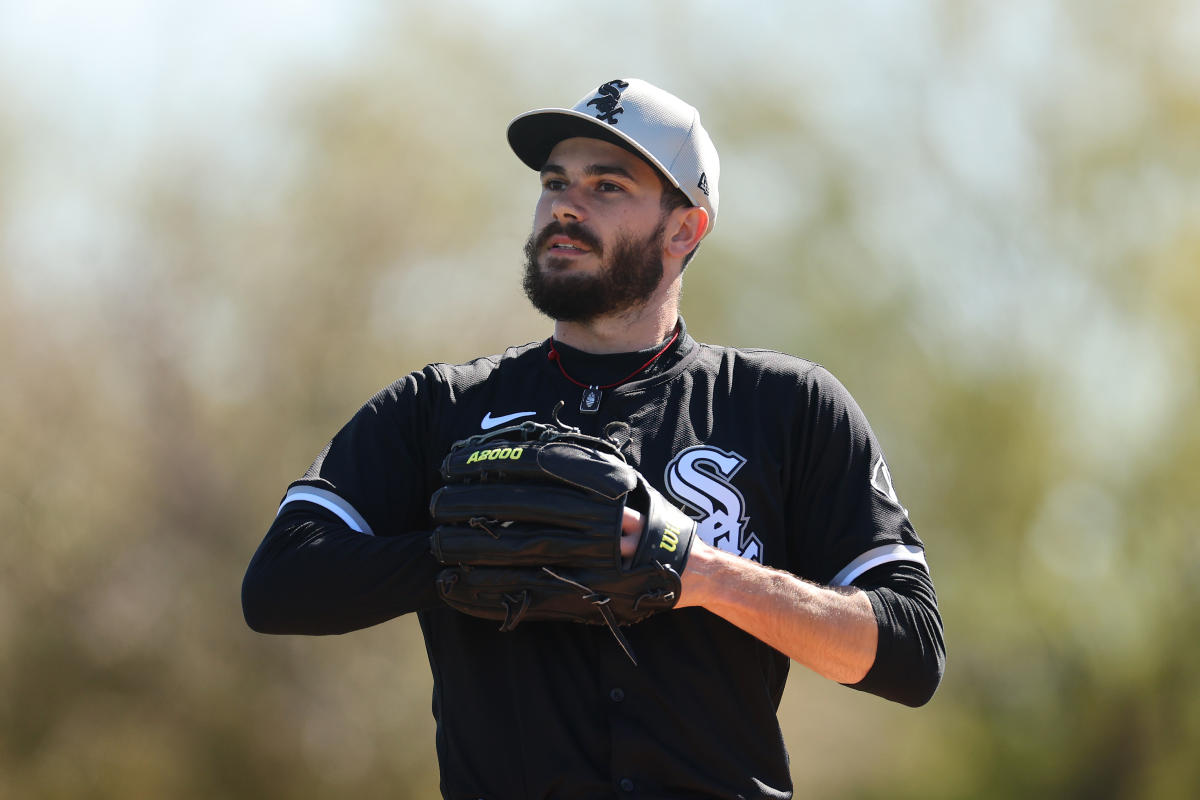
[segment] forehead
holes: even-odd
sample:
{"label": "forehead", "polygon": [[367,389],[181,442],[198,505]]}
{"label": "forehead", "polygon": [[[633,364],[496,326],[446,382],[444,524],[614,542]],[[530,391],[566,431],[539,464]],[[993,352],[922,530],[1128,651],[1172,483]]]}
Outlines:
{"label": "forehead", "polygon": [[601,166],[617,167],[627,172],[639,183],[660,183],[657,171],[643,159],[628,150],[612,143],[593,138],[575,137],[560,141],[550,152],[546,164],[569,170]]}

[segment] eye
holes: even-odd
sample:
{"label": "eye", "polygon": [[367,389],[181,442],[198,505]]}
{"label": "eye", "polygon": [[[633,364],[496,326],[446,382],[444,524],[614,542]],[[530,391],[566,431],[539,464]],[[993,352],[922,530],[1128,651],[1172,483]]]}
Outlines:
{"label": "eye", "polygon": [[612,192],[620,192],[624,191],[623,187],[618,184],[608,181],[602,181],[597,186],[598,191],[607,193]]}
{"label": "eye", "polygon": [[551,177],[544,180],[542,184],[544,190],[551,191],[559,191],[566,187],[565,181],[559,178]]}

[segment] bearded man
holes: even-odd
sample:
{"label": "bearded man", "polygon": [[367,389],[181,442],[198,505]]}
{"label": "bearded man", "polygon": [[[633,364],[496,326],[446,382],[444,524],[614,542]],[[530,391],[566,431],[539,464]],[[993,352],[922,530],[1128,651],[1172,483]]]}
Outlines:
{"label": "bearded man", "polygon": [[[857,403],[830,373],[813,362],[772,351],[714,346],[692,339],[679,313],[683,271],[718,218],[718,153],[692,105],[642,80],[607,81],[570,108],[541,108],[512,120],[507,138],[517,156],[540,175],[541,188],[525,253],[524,288],[534,306],[554,321],[551,337],[460,365],[432,364],[403,377],[369,400],[289,489],[245,576],[242,605],[249,626],[266,633],[317,635],[350,631],[416,612],[424,634],[434,683],[433,703],[442,792],[446,798],[791,798],[788,758],[776,716],[791,660],[833,681],[912,706],[927,702],[942,679],[945,652],[940,617],[923,547],[895,490],[879,443]],[[621,506],[608,524],[624,565],[645,551],[651,534],[664,553],[652,565],[674,582],[645,617],[592,626],[530,613],[530,590],[494,595],[501,608],[474,605],[454,592],[488,568],[447,557],[441,504],[456,444],[532,421],[614,440],[613,470],[631,477],[651,504]],[[514,534],[499,508],[471,517],[470,524],[497,541]],[[473,451],[470,459],[519,457],[515,447]],[[530,534],[524,560],[560,530]],[[565,578],[601,607],[613,597]],[[664,530],[650,518],[665,514],[672,520]]]}

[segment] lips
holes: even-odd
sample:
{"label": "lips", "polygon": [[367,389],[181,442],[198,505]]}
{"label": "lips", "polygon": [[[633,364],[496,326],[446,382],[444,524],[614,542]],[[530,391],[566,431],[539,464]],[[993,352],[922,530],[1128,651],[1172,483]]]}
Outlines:
{"label": "lips", "polygon": [[555,255],[567,257],[589,253],[597,255],[602,255],[599,240],[588,230],[578,223],[573,222],[564,224],[555,221],[546,226],[539,235],[537,245],[539,251]]}
{"label": "lips", "polygon": [[590,248],[581,242],[562,235],[552,236],[547,245],[547,251],[561,255],[580,254],[590,252]]}

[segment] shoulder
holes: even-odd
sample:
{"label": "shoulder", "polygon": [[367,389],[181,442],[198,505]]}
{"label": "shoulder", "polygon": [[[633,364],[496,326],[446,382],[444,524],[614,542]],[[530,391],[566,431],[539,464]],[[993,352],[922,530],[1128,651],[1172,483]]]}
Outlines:
{"label": "shoulder", "polygon": [[544,342],[534,342],[511,347],[500,353],[478,357],[459,363],[433,362],[398,379],[381,390],[367,403],[368,407],[385,405],[405,397],[449,394],[456,395],[484,383],[498,373],[532,369],[544,359]]}
{"label": "shoulder", "polygon": [[479,357],[457,364],[437,362],[426,365],[426,372],[456,386],[468,386],[486,380],[498,371],[520,370],[538,365],[545,357],[545,341],[509,347],[501,353]]}
{"label": "shoulder", "polygon": [[800,418],[833,424],[849,416],[859,417],[862,412],[848,389],[827,367],[813,360],[766,348],[732,347],[707,344],[700,344],[694,368],[708,373],[713,392],[743,398],[750,396],[752,403],[768,405],[782,412],[789,408]]}
{"label": "shoulder", "polygon": [[725,372],[742,380],[752,378],[775,382],[781,381],[796,385],[807,384],[818,388],[822,385],[841,386],[831,372],[818,362],[772,349],[764,348],[724,346],[698,342],[697,366],[702,369]]}

